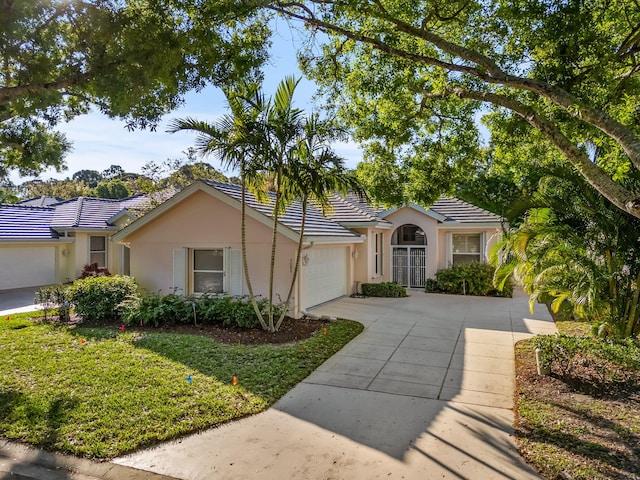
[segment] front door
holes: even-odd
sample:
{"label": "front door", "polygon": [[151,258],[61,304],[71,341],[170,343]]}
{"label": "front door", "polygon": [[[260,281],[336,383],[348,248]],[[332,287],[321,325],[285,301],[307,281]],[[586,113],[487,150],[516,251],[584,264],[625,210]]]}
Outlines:
{"label": "front door", "polygon": [[403,286],[413,288],[424,288],[426,277],[426,246],[393,246],[392,261],[393,281]]}

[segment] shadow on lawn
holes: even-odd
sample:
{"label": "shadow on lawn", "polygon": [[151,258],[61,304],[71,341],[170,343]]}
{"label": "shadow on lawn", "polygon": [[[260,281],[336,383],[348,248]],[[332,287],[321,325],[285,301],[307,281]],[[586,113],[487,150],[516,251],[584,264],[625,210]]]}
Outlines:
{"label": "shadow on lawn", "polygon": [[[0,424],[12,424],[18,422],[36,422],[40,424],[40,433],[37,440],[39,444],[48,447],[52,447],[58,442],[59,430],[65,423],[69,412],[76,407],[77,401],[63,397],[55,399],[47,405],[38,404],[27,396],[21,393],[10,391],[0,391]],[[16,456],[7,448],[0,445],[0,457],[5,457],[9,459],[4,463],[9,465],[10,472],[0,472],[0,479],[27,478],[39,478],[47,473],[44,469],[56,471],[56,478],[62,479],[71,478],[70,473],[60,468],[54,456],[43,450],[24,447],[16,447],[24,451],[19,460],[12,460]]]}

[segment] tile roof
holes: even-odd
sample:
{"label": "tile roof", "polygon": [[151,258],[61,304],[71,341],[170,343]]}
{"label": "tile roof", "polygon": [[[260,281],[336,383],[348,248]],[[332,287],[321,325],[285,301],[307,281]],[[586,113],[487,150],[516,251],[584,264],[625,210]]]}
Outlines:
{"label": "tile roof", "polygon": [[55,212],[54,208],[48,207],[36,207],[24,205],[11,204],[13,205],[0,204],[0,239],[53,239],[58,238],[57,233],[50,226],[51,220]]}
{"label": "tile roof", "polygon": [[58,197],[48,196],[41,196],[23,200],[16,203],[17,205],[32,206],[47,206],[64,201],[64,199]]}
{"label": "tile roof", "polygon": [[454,197],[448,198],[442,197],[429,208],[447,218],[445,222],[474,223],[486,223],[495,222],[499,223],[503,221],[503,218],[495,214],[469,203]]}
{"label": "tile roof", "polygon": [[106,222],[121,211],[143,204],[147,199],[143,194],[121,200],[115,200],[83,197],[51,204],[47,206],[33,206],[23,203],[8,205],[0,205],[0,239],[52,239],[59,238],[59,233],[62,229],[85,228],[107,228],[111,226]]}
{"label": "tile roof", "polygon": [[[307,208],[307,215],[305,225],[304,236],[324,236],[359,237],[357,234],[345,228],[330,218],[324,217],[319,209],[311,205]],[[280,215],[280,223],[288,227],[297,232],[300,232],[302,221],[302,210],[300,202],[295,202],[286,209],[285,213]],[[273,194],[269,192],[267,203],[258,202],[253,194],[247,192],[246,199],[247,205],[265,215],[271,218],[274,198]],[[241,187],[237,185],[218,182],[207,180],[201,180],[205,183],[225,194],[239,201],[241,198]]]}
{"label": "tile roof", "polygon": [[54,228],[108,228],[107,220],[126,208],[133,208],[147,201],[146,197],[142,195],[119,200],[104,199],[88,197],[80,197],[53,205],[55,212],[51,223]]}
{"label": "tile roof", "polygon": [[328,212],[328,217],[337,222],[344,223],[373,222],[387,224],[391,223],[378,217],[378,212],[370,206],[354,195],[350,195],[346,197],[337,194],[333,194],[330,199],[331,204],[333,211]]}

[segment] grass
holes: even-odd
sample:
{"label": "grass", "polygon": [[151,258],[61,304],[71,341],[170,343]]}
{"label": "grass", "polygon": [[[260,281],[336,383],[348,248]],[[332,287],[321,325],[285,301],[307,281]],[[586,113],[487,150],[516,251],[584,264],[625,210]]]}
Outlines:
{"label": "grass", "polygon": [[[585,363],[584,359],[579,359],[567,377],[554,369],[553,375],[538,377],[535,371],[534,352],[534,339],[520,341],[516,346],[516,439],[520,452],[531,464],[547,478],[571,478],[575,480],[620,479],[640,478],[640,390],[633,389],[622,394],[601,394],[608,388],[590,388],[592,379],[588,382],[575,382],[587,372],[587,367],[592,371],[598,371],[605,366]],[[635,350],[629,349],[631,357],[617,365],[627,375],[634,364]],[[640,380],[640,373],[635,377]]]}
{"label": "grass", "polygon": [[[107,459],[150,445],[263,411],[363,330],[360,324],[343,320],[330,324],[325,335],[319,334],[295,344],[280,346],[222,345],[208,338],[192,335],[163,333],[137,334],[104,328],[77,328],[32,322],[27,313],[0,319],[0,434],[7,438],[80,456]],[[231,384],[235,374],[239,385]]]}

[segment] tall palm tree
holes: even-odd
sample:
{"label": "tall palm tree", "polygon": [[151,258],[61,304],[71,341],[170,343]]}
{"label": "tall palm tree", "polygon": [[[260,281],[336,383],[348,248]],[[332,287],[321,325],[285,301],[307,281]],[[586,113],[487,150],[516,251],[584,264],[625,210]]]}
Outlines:
{"label": "tall palm tree", "polygon": [[343,159],[337,156],[327,143],[336,137],[336,130],[331,127],[329,122],[321,121],[317,114],[313,114],[304,122],[303,135],[294,153],[294,160],[288,165],[286,181],[288,185],[287,194],[299,201],[301,205],[301,225],[293,274],[284,307],[275,325],[275,330],[279,329],[290,305],[300,267],[300,262],[303,245],[306,220],[309,203],[311,202],[325,214],[331,210],[330,196],[333,192],[346,194],[350,191],[363,192],[355,176],[345,168]]}
{"label": "tall palm tree", "polygon": [[264,199],[264,177],[262,173],[263,166],[262,161],[266,136],[263,120],[269,105],[257,84],[251,83],[224,90],[230,110],[230,114],[225,114],[213,124],[191,118],[173,120],[169,125],[167,131],[171,133],[188,130],[197,132],[196,149],[201,155],[217,155],[225,168],[239,169],[241,188],[241,251],[244,277],[249,293],[249,297],[262,328],[266,330],[268,326],[255,298],[248,268],[246,248],[246,190],[250,190],[259,199]]}
{"label": "tall palm tree", "polygon": [[304,112],[293,105],[293,95],[300,80],[288,75],[278,85],[273,102],[269,102],[266,111],[264,127],[268,137],[263,149],[265,167],[271,178],[274,192],[274,196],[272,216],[273,222],[269,282],[268,315],[268,326],[270,331],[276,331],[276,326],[274,320],[274,280],[277,240],[277,230],[280,216],[286,209],[293,199],[293,195],[286,189],[290,183],[286,179],[290,177],[287,172],[295,155],[295,151],[304,128]]}

